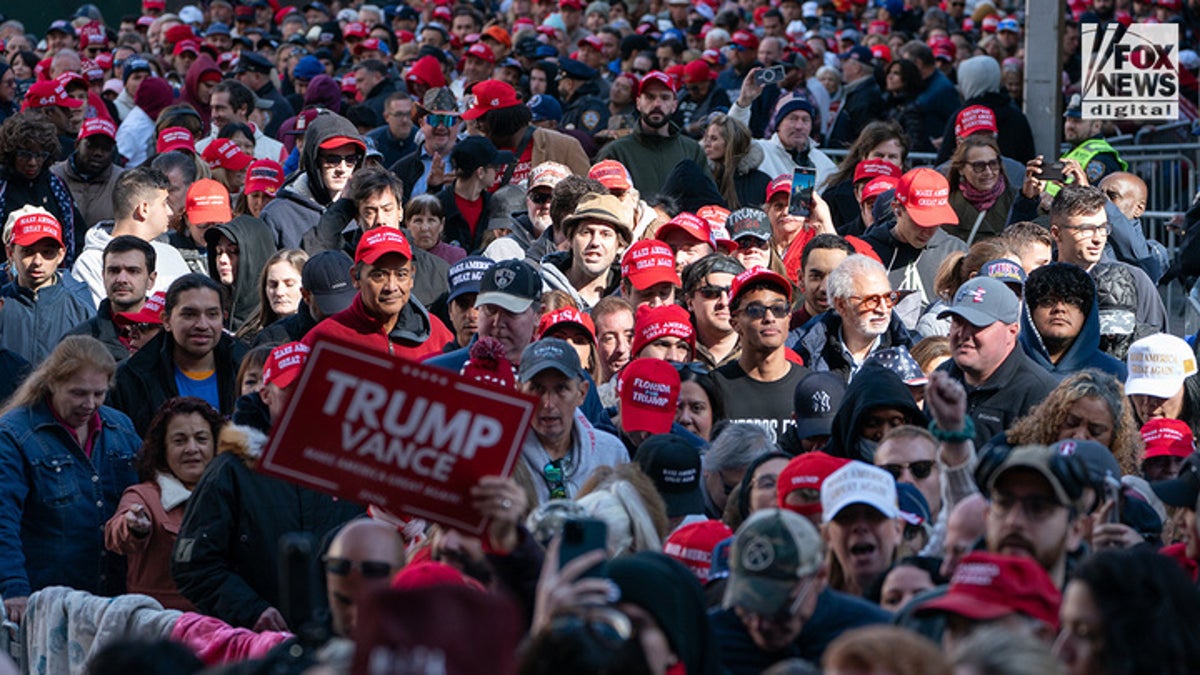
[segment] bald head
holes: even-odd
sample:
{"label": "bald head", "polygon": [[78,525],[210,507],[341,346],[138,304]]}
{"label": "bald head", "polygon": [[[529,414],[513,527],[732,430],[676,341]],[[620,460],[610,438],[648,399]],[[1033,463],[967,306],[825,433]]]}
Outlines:
{"label": "bald head", "polygon": [[944,558],[940,573],[949,579],[963,557],[971,551],[980,538],[984,535],[986,524],[985,520],[987,501],[981,494],[975,493],[965,498],[956,504],[951,512],[947,521]]}
{"label": "bald head", "polygon": [[357,607],[368,596],[387,589],[394,574],[404,566],[406,560],[404,540],[394,527],[372,519],[359,519],[350,522],[340,530],[331,543],[326,556],[326,579],[334,633],[354,640],[357,621]]}
{"label": "bald head", "polygon": [[1131,219],[1136,219],[1146,211],[1148,191],[1146,184],[1139,176],[1128,172],[1114,172],[1104,177],[1099,184],[1100,188],[1125,216]]}

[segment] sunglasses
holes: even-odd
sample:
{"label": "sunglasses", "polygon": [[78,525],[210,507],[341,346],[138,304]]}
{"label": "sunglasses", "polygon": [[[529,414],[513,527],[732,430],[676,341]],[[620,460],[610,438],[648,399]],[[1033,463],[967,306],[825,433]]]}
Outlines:
{"label": "sunglasses", "polygon": [[708,284],[697,288],[697,293],[698,291],[705,300],[714,300],[718,299],[724,295],[730,294],[731,286],[720,286]]}
{"label": "sunglasses", "polygon": [[901,298],[899,293],[895,291],[888,292],[890,293],[865,296],[850,296],[850,299],[858,302],[861,309],[867,311],[871,311],[876,309],[882,305],[887,309],[891,309],[897,305]]}
{"label": "sunglasses", "polygon": [[335,155],[323,154],[319,156],[319,160],[326,168],[333,168],[343,164],[353,167],[358,165],[364,159],[364,155],[356,153],[348,155]]}
{"label": "sunglasses", "polygon": [[935,462],[931,460],[924,460],[909,463],[885,464],[879,466],[887,471],[896,479],[900,479],[905,469],[909,470],[915,479],[922,480],[930,476],[934,467]]}
{"label": "sunglasses", "polygon": [[527,198],[530,202],[539,206],[544,205],[550,201],[552,197],[552,192],[537,190],[539,191],[533,191],[528,193]]}
{"label": "sunglasses", "polygon": [[341,558],[326,556],[323,560],[327,572],[336,576],[346,576],[357,567],[364,578],[373,579],[387,578],[392,574],[393,566],[387,562],[377,561],[359,561]]}
{"label": "sunglasses", "polygon": [[782,319],[790,316],[790,308],[787,303],[780,302],[769,306],[757,303],[750,304],[742,310],[749,318],[756,321],[764,318],[768,311],[777,319]]}
{"label": "sunglasses", "polygon": [[993,173],[998,172],[1001,163],[997,160],[989,160],[987,161],[982,161],[966,162],[966,165],[971,167],[971,169],[977,173],[983,173],[988,172]]}
{"label": "sunglasses", "polygon": [[428,114],[425,119],[429,125],[434,128],[441,126],[448,128],[452,127],[459,122],[459,118],[457,115],[445,114]]}
{"label": "sunglasses", "polygon": [[37,152],[24,149],[19,149],[15,151],[15,155],[18,160],[44,162],[48,160],[50,156],[50,152]]}
{"label": "sunglasses", "polygon": [[565,483],[565,476],[561,459],[557,460],[552,460],[543,467],[543,478],[547,482],[549,490],[549,495],[551,499],[565,499],[568,497]]}
{"label": "sunglasses", "polygon": [[682,363],[676,362],[672,364],[676,371],[681,374],[684,372],[691,372],[697,375],[702,375],[706,376],[710,374],[709,370],[703,363],[692,361],[694,362]]}

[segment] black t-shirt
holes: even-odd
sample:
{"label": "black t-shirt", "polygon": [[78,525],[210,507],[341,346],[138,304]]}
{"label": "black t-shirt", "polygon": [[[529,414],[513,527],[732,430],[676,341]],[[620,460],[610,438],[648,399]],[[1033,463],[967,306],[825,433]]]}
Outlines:
{"label": "black t-shirt", "polygon": [[794,424],[793,416],[793,394],[798,383],[808,372],[807,368],[789,362],[790,369],[785,376],[773,382],[762,382],[749,377],[735,360],[713,371],[713,377],[717,392],[724,404],[726,417],[730,422],[754,424],[768,430],[774,442],[783,437],[783,433]]}

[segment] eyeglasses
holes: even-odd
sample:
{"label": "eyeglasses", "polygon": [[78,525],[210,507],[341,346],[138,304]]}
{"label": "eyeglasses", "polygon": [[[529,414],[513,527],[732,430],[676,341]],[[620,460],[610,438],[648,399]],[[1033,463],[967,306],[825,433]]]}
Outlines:
{"label": "eyeglasses", "polygon": [[1112,225],[1108,221],[1102,224],[1084,225],[1074,226],[1076,225],[1069,225],[1059,226],[1063,229],[1072,231],[1074,237],[1080,239],[1085,239],[1092,238],[1101,233],[1107,237],[1112,231]]}
{"label": "eyeglasses", "polygon": [[924,460],[908,463],[884,464],[879,466],[891,474],[895,479],[899,479],[906,469],[910,471],[915,479],[922,480],[928,477],[932,472],[935,462],[931,460]]}
{"label": "eyeglasses", "polygon": [[633,636],[633,624],[630,618],[615,608],[601,606],[581,608],[577,613],[560,615],[551,621],[549,631],[558,635],[581,633],[594,640],[609,651],[616,651]]}
{"label": "eyeglasses", "polygon": [[15,153],[16,159],[23,161],[32,161],[43,162],[47,161],[51,153],[43,151],[37,152],[25,149],[18,149]]}
{"label": "eyeglasses", "polygon": [[708,284],[709,285],[700,286],[697,290],[705,300],[714,300],[718,299],[724,295],[727,296],[731,290],[731,286],[720,286]]}
{"label": "eyeglasses", "polygon": [[552,199],[552,193],[549,191],[536,190],[528,193],[526,198],[532,203],[539,206],[547,204]]}
{"label": "eyeglasses", "polygon": [[326,556],[323,560],[327,572],[336,576],[347,576],[357,567],[361,574],[364,578],[373,579],[387,578],[391,575],[393,567],[390,563],[379,561],[358,561],[345,558]]}
{"label": "eyeglasses", "polygon": [[1067,508],[1054,497],[1041,495],[1028,495],[1021,497],[999,491],[992,493],[991,506],[993,512],[1002,517],[1007,516],[1018,503],[1026,515],[1034,521],[1042,521],[1048,518],[1061,508]]}
{"label": "eyeglasses", "polygon": [[430,127],[435,128],[439,126],[443,126],[447,128],[451,128],[458,123],[459,119],[458,115],[446,114],[426,114],[426,120]]}
{"label": "eyeglasses", "polygon": [[563,459],[552,460],[543,467],[543,478],[547,483],[549,490],[549,495],[551,499],[565,499],[568,497],[565,483],[565,475],[562,465]]}
{"label": "eyeglasses", "polygon": [[966,162],[966,166],[968,166],[977,173],[986,173],[984,172],[994,173],[999,171],[1000,165],[999,160],[990,160],[986,161],[982,161]]}
{"label": "eyeglasses", "polygon": [[878,308],[882,305],[885,309],[891,309],[897,305],[900,300],[900,294],[894,291],[884,294],[879,294],[867,296],[849,296],[849,299],[854,301],[859,304],[860,309],[864,311],[872,311]]}
{"label": "eyeglasses", "polygon": [[755,321],[763,319],[769,311],[775,318],[780,319],[786,318],[790,316],[790,308],[786,303],[780,302],[769,306],[757,303],[750,304],[742,310],[750,319]]}
{"label": "eyeglasses", "polygon": [[125,333],[132,335],[142,335],[153,330],[161,328],[161,324],[145,322],[140,323],[135,323],[127,324],[124,328]]}
{"label": "eyeglasses", "polygon": [[341,155],[323,154],[319,155],[319,161],[327,168],[333,168],[343,164],[353,167],[362,162],[364,155],[355,153],[348,155]]}

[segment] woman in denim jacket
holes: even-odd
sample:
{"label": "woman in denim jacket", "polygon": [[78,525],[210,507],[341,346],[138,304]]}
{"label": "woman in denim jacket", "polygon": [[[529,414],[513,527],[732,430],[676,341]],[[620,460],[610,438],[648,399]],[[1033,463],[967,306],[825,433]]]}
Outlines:
{"label": "woman in denim jacket", "polygon": [[10,618],[20,622],[30,593],[47,586],[61,585],[102,595],[122,594],[125,583],[124,558],[104,551],[103,526],[113,514],[125,488],[137,482],[135,463],[141,442],[127,416],[102,405],[117,365],[104,344],[89,336],[68,336],[27,379],[0,412],[0,595]]}

